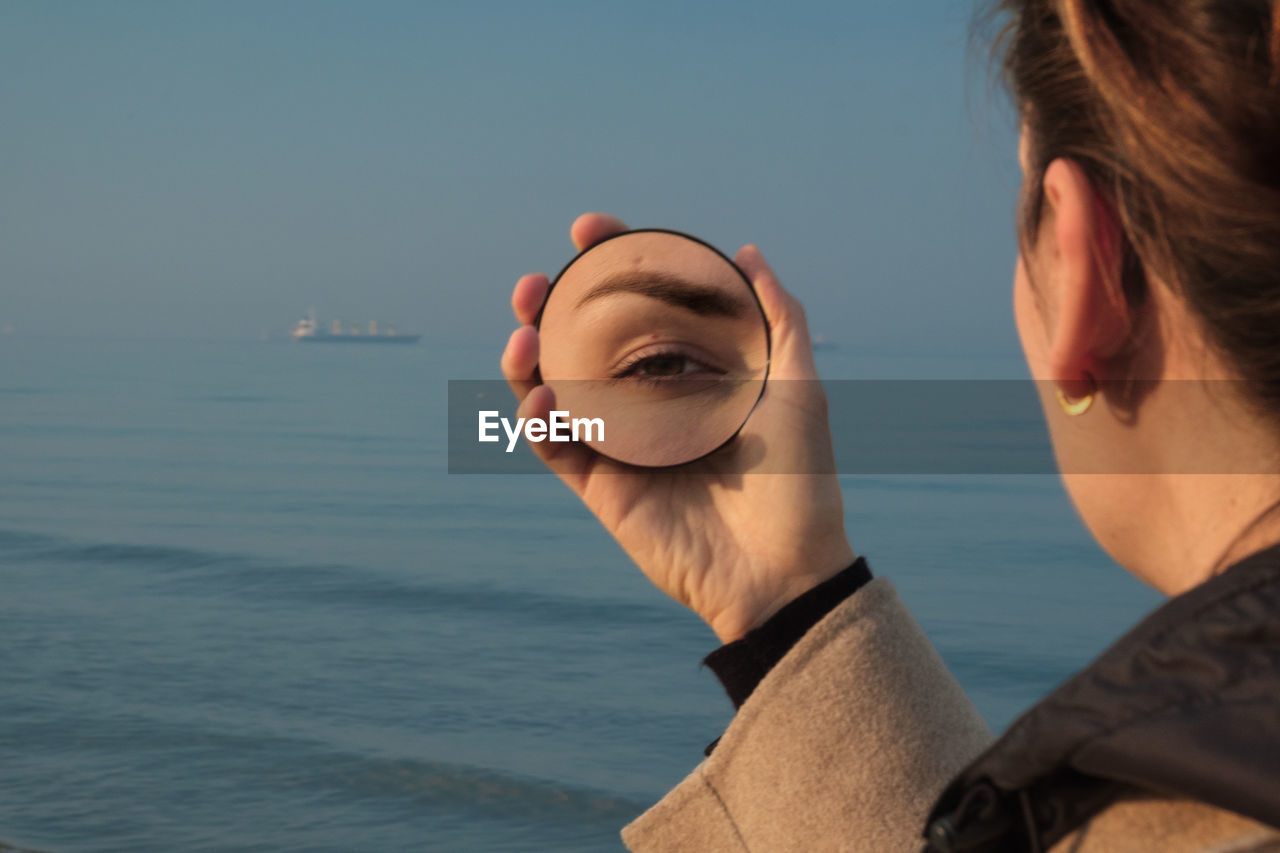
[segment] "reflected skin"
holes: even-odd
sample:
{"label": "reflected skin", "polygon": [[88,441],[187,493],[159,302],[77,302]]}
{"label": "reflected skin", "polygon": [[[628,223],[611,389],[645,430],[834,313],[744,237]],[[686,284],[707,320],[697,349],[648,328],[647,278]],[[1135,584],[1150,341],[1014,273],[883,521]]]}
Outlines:
{"label": "reflected skin", "polygon": [[613,459],[638,465],[659,466],[681,464],[710,453],[732,437],[746,419],[759,396],[767,365],[767,338],[762,313],[739,272],[715,252],[695,241],[671,233],[639,232],[610,239],[576,259],[560,277],[547,300],[540,321],[541,352],[539,362],[540,377],[557,394],[557,404],[575,416],[604,419],[606,440],[590,442],[590,446]]}

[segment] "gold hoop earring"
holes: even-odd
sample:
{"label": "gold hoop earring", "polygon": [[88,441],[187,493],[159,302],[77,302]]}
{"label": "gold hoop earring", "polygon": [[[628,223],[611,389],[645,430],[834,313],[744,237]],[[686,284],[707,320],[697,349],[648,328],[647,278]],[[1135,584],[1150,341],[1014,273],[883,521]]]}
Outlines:
{"label": "gold hoop earring", "polygon": [[1096,382],[1091,375],[1087,374],[1091,384],[1091,390],[1083,396],[1074,400],[1067,397],[1060,387],[1056,388],[1057,399],[1064,412],[1070,417],[1075,417],[1083,414],[1089,410],[1093,403],[1097,388]]}

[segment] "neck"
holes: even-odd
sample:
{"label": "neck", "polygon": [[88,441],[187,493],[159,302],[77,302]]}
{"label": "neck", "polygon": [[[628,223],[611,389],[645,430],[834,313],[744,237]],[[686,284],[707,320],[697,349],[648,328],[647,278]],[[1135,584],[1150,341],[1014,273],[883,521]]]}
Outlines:
{"label": "neck", "polygon": [[1180,594],[1218,574],[1250,555],[1280,542],[1280,478],[1260,475],[1181,475],[1174,478],[1179,482],[1171,488],[1171,502],[1181,505],[1182,510],[1169,513],[1164,536],[1164,556],[1159,567],[1152,565],[1143,573],[1150,583],[1170,596]]}
{"label": "neck", "polygon": [[1270,422],[1260,418],[1241,396],[1245,389],[1240,381],[1165,381],[1149,397],[1137,422],[1120,426],[1147,470],[1159,473],[1139,476],[1147,481],[1134,487],[1138,506],[1146,508],[1149,548],[1133,571],[1170,596],[1188,590],[1255,552],[1280,542],[1280,443]]}

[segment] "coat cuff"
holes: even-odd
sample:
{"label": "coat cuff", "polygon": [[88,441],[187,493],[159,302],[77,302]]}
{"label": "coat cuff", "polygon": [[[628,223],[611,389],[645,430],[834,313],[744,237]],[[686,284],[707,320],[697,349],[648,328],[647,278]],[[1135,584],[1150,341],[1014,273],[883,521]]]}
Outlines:
{"label": "coat cuff", "polygon": [[852,565],[787,604],[762,625],[738,640],[725,644],[704,658],[703,663],[714,672],[735,707],[739,708],[765,676],[807,632],[832,610],[873,578],[865,559],[859,556]]}
{"label": "coat cuff", "polygon": [[887,579],[878,578],[847,599],[807,632],[761,681],[731,722],[714,753],[664,798],[623,830],[623,841],[636,853],[743,851],[916,850],[931,803],[951,777],[991,741],[989,731]]}

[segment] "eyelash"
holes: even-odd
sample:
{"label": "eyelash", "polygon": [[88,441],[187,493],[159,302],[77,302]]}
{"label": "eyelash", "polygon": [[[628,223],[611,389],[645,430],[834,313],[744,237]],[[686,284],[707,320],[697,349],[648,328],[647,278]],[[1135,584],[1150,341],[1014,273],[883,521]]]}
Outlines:
{"label": "eyelash", "polygon": [[660,376],[648,376],[637,371],[639,367],[647,362],[665,358],[679,358],[705,368],[709,371],[720,375],[726,372],[677,348],[665,348],[657,350],[648,349],[637,352],[620,364],[610,376],[612,380],[632,379],[636,381],[655,383],[670,381],[670,377]]}

